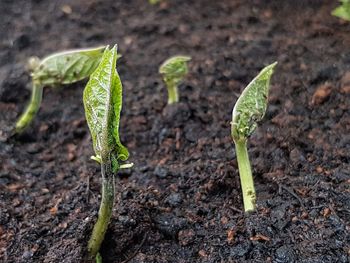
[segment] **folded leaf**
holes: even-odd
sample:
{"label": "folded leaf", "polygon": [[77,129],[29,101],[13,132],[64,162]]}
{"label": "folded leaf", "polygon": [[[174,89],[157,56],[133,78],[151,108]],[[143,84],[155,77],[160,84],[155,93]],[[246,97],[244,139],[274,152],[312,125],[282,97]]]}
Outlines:
{"label": "folded leaf", "polygon": [[112,49],[106,48],[100,63],[96,70],[91,74],[90,79],[85,88],[83,97],[86,117],[89,128],[92,136],[93,146],[96,156],[100,156],[101,163],[111,162],[115,172],[118,169],[120,160],[125,161],[129,155],[127,148],[121,144],[119,136],[119,128],[120,114],[122,106],[122,83],[116,70],[117,48],[115,45]]}
{"label": "folded leaf", "polygon": [[336,16],[345,20],[350,21],[350,0],[342,0],[340,1],[342,4],[333,10],[332,13],[333,16]]}
{"label": "folded leaf", "polygon": [[163,79],[168,86],[170,84],[179,85],[188,72],[188,69],[187,62],[191,60],[191,57],[185,56],[175,56],[168,59],[161,65],[159,69],[159,73],[163,75]]}
{"label": "folded leaf", "polygon": [[45,58],[33,69],[32,77],[34,81],[39,83],[44,86],[54,86],[64,84],[68,84],[73,83],[88,77],[97,67],[99,65],[105,46],[89,49],[80,49],[56,53]]}
{"label": "folded leaf", "polygon": [[257,126],[257,122],[261,121],[265,114],[267,106],[268,95],[270,83],[270,79],[272,75],[277,62],[276,62],[264,68],[249,84],[244,90],[241,95],[238,99],[235,105],[232,113],[231,132],[234,141],[241,140],[246,140],[253,132]]}

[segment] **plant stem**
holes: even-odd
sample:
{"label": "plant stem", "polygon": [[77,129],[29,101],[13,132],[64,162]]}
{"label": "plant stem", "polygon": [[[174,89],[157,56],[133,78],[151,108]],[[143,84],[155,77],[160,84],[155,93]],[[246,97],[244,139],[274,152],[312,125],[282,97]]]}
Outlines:
{"label": "plant stem", "polygon": [[168,81],[170,82],[167,82],[168,94],[168,104],[170,104],[177,103],[179,100],[178,90],[177,85],[172,82]]}
{"label": "plant stem", "polygon": [[244,208],[245,212],[254,211],[255,209],[256,196],[253,179],[247,148],[247,140],[246,139],[242,140],[235,141],[236,154],[238,162],[239,171],[242,191],[243,197]]}
{"label": "plant stem", "polygon": [[107,230],[110,219],[112,214],[112,210],[115,198],[115,177],[112,170],[110,161],[109,164],[101,163],[102,183],[102,197],[97,221],[94,226],[93,231],[88,244],[88,252],[91,259],[95,258],[99,250],[104,239],[105,234]]}
{"label": "plant stem", "polygon": [[22,133],[30,124],[38,111],[39,110],[42,99],[43,90],[43,86],[37,82],[33,81],[33,83],[31,97],[30,101],[24,112],[21,115],[18,120],[16,124],[15,131],[15,133]]}
{"label": "plant stem", "polygon": [[96,263],[102,263],[102,258],[100,254],[101,253],[97,253],[95,260],[96,260]]}

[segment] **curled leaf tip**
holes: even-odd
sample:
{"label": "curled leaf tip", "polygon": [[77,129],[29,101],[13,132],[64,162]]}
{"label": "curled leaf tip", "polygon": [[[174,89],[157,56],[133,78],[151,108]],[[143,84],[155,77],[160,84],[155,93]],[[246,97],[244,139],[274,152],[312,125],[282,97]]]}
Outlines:
{"label": "curled leaf tip", "polygon": [[278,63],[277,61],[276,61],[262,69],[258,76],[255,78],[259,78],[259,76],[264,76],[264,77],[269,79],[271,77],[274,70],[274,69]]}
{"label": "curled leaf tip", "polygon": [[245,140],[253,133],[257,126],[257,123],[262,120],[265,114],[267,106],[269,89],[270,85],[270,80],[277,62],[275,62],[263,68],[260,72],[249,84],[244,90],[241,95],[238,99],[233,109],[232,115],[231,130],[231,134],[234,141],[241,140]]}
{"label": "curled leaf tip", "polygon": [[180,74],[180,71],[176,69],[183,67],[187,65],[186,62],[190,61],[191,59],[192,58],[188,56],[179,55],[175,56],[174,56],[168,59],[163,62],[159,69],[159,73],[164,74],[176,74],[176,72],[179,72]]}

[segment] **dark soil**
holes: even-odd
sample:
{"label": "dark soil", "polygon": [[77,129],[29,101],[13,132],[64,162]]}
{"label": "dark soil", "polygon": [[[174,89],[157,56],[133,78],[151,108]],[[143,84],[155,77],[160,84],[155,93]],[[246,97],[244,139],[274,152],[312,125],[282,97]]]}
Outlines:
{"label": "dark soil", "polygon": [[[0,262],[84,262],[87,242],[97,215],[100,193],[100,168],[90,157],[93,153],[91,140],[84,117],[82,94],[85,82],[58,89],[46,89],[40,112],[28,131],[20,137],[9,138],[10,131],[29,98],[29,78],[24,66],[28,57],[35,55],[42,57],[58,50],[118,43],[122,56],[117,66],[124,85],[124,98],[121,129],[122,140],[129,148],[134,168],[120,173],[114,214],[101,252],[105,263],[120,262],[214,262],[349,262],[350,252],[349,220],[350,216],[350,115],[350,24],[329,15],[338,1],[236,1],[188,0],[170,1],[154,6],[143,0],[106,1],[98,0],[54,1],[32,0],[1,0],[0,8]],[[274,61],[279,62],[271,87],[270,104],[265,119],[250,139],[249,150],[254,172],[258,201],[258,211],[246,217],[243,212],[239,178],[233,143],[230,137],[231,110],[240,92],[262,67]],[[191,55],[190,74],[181,88],[181,104],[166,107],[166,90],[157,72],[162,61],[174,54]]]}

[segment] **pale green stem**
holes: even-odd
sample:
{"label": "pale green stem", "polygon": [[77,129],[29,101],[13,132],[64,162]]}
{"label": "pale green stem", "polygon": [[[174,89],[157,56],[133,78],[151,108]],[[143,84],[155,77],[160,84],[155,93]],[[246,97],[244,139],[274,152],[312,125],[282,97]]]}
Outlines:
{"label": "pale green stem", "polygon": [[168,104],[170,104],[177,103],[179,100],[178,88],[176,84],[172,82],[168,81],[170,82],[167,82],[168,95]]}
{"label": "pale green stem", "polygon": [[88,244],[88,251],[90,259],[94,259],[99,251],[102,243],[104,239],[112,213],[113,206],[115,198],[115,177],[112,171],[110,163],[107,165],[103,163],[101,164],[102,182],[102,197],[97,221],[94,226],[92,234]]}
{"label": "pale green stem", "polygon": [[236,154],[238,162],[239,171],[242,191],[243,196],[244,210],[246,212],[253,211],[255,210],[256,196],[253,179],[247,148],[247,140],[237,140],[235,142]]}
{"label": "pale green stem", "polygon": [[29,126],[39,109],[41,104],[43,91],[43,86],[37,82],[33,81],[33,85],[32,89],[31,98],[29,103],[25,110],[21,115],[16,123],[15,132],[16,133],[21,133]]}
{"label": "pale green stem", "polygon": [[96,263],[102,263],[102,258],[100,254],[101,253],[97,253],[95,260]]}

